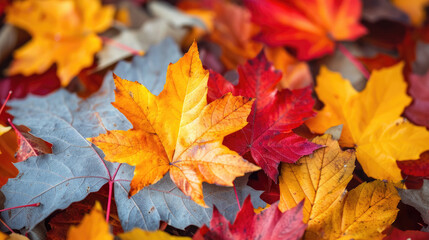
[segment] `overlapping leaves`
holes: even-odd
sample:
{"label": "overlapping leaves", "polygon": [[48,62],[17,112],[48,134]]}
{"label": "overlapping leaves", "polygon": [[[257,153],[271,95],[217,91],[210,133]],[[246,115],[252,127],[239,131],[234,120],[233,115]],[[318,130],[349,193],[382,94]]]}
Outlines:
{"label": "overlapping leaves", "polygon": [[286,89],[281,91],[277,90],[277,85],[281,78],[281,73],[275,70],[272,64],[268,61],[262,52],[255,58],[249,61],[244,65],[238,67],[239,79],[238,84],[234,86],[219,74],[212,72],[209,81],[209,89],[208,98],[212,101],[229,92],[235,95],[256,98],[254,105],[248,119],[249,124],[242,130],[225,137],[225,145],[236,151],[241,155],[250,152],[254,160],[265,172],[272,179],[277,182],[278,170],[278,164],[281,162],[294,162],[304,155],[310,154],[320,146],[309,142],[304,138],[292,132],[293,129],[299,127],[305,120],[313,115],[312,107],[314,102],[311,96],[311,91],[310,87],[294,90],[290,90]]}
{"label": "overlapping leaves", "polygon": [[[11,180],[0,189],[6,197],[5,208],[39,202],[42,207],[34,208],[23,208],[2,212],[3,217],[9,226],[15,229],[25,228],[30,229],[57,209],[64,209],[73,202],[79,201],[92,192],[96,191],[112,177],[119,166],[101,159],[102,154],[84,138],[94,137],[105,131],[104,126],[109,129],[127,129],[131,126],[124,116],[110,104],[114,97],[114,85],[110,74],[105,80],[103,87],[90,98],[83,100],[63,89],[45,97],[29,97],[24,100],[15,100],[10,103],[13,108],[12,114],[17,113],[14,121],[18,124],[24,124],[32,129],[32,133],[54,144],[53,154],[29,158],[27,161],[15,164],[20,171],[19,177]],[[168,177],[128,198],[129,183],[133,177],[133,168],[123,163],[117,172],[114,184],[114,193],[123,229],[127,231],[135,227],[152,230],[158,229],[160,220],[167,221],[174,227],[183,228],[191,224],[201,225],[210,221],[211,209],[201,207],[187,197],[170,181]],[[117,73],[132,76],[142,73],[151,78],[146,88],[156,92],[165,77],[169,61],[177,61],[181,53],[171,40],[166,40],[159,46],[152,49],[145,58],[136,57],[132,63],[121,63]],[[233,189],[209,185],[204,188],[205,201],[210,207],[215,203],[224,215],[231,219],[238,210]],[[239,178],[235,183],[238,195],[242,202],[248,194],[252,194],[257,207],[262,205],[258,200],[258,192],[252,191],[246,185],[246,178]],[[154,68],[134,68],[140,64],[158,66]],[[33,121],[34,117],[41,121]]]}

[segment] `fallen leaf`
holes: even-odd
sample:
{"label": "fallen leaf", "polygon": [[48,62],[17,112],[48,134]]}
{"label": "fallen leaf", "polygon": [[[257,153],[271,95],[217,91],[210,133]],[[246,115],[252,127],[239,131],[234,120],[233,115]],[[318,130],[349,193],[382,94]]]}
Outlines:
{"label": "fallen leaf", "polygon": [[331,215],[334,208],[341,200],[344,194],[347,185],[352,178],[352,174],[355,167],[355,154],[353,150],[342,151],[339,146],[337,141],[333,140],[329,134],[323,136],[314,138],[312,142],[326,147],[317,150],[311,155],[302,157],[296,164],[283,163],[281,168],[280,183],[280,197],[279,210],[285,211],[295,207],[304,200],[303,217],[304,223],[308,223],[307,234],[317,234],[324,229],[324,221]]}
{"label": "fallen leaf", "polygon": [[[10,113],[15,115],[14,123],[25,125],[32,129],[33,134],[53,143],[53,154],[38,156],[16,164],[20,172],[19,178],[11,179],[0,190],[7,197],[3,207],[7,208],[40,202],[43,207],[14,209],[2,212],[2,219],[13,229],[31,229],[58,209],[66,209],[71,203],[80,201],[92,192],[97,192],[109,179],[118,169],[114,185],[114,192],[120,220],[124,230],[129,231],[136,227],[152,231],[158,229],[160,221],[168,222],[171,226],[182,229],[190,225],[201,226],[209,223],[212,209],[202,207],[183,194],[167,176],[158,183],[146,188],[128,199],[130,184],[134,174],[134,168],[126,164],[122,164],[119,170],[117,164],[101,161],[102,153],[87,142],[85,138],[97,136],[105,131],[103,125],[108,129],[128,129],[133,127],[124,116],[109,103],[115,100],[112,74],[108,74],[100,90],[88,98],[84,100],[64,90],[60,90],[50,95],[42,97],[30,96],[22,100],[14,100],[9,103],[12,108]],[[146,57],[136,57],[132,63],[118,64],[118,67],[131,66],[125,70],[132,76],[148,76],[143,80],[148,82],[147,88],[151,91],[163,86],[165,82],[168,63],[180,53],[171,52],[172,49],[178,51],[178,47],[169,45],[172,41],[165,41],[159,45],[149,50]],[[238,210],[234,188],[206,185],[203,190],[206,204],[210,206],[216,204],[224,216],[232,220]],[[251,193],[255,207],[265,206],[259,198],[261,191],[256,191],[247,186],[247,176],[235,180],[238,198],[241,202]],[[141,68],[140,63],[147,66]],[[14,132],[11,131],[1,137]],[[119,68],[114,72],[120,72]],[[138,78],[142,83],[143,79]]]}
{"label": "fallen leaf", "polygon": [[[203,208],[184,195],[171,180],[169,176],[165,176],[159,183],[145,188],[129,199],[128,195],[130,188],[130,182],[118,182],[115,186],[115,199],[118,205],[118,213],[125,231],[129,231],[136,227],[148,230],[158,230],[160,220],[168,222],[172,226],[183,229],[189,225],[199,226],[209,223],[212,212],[212,208]],[[154,95],[158,95],[163,89],[166,80],[167,70],[169,63],[178,61],[182,54],[175,42],[168,38],[158,45],[151,47],[144,57],[135,56],[132,62],[119,62],[114,71],[117,75],[127,79],[136,80],[145,85]],[[230,220],[234,219],[238,209],[234,189],[207,184],[203,188],[206,204],[210,206],[216,205],[222,214]],[[241,204],[250,193],[254,205],[260,207],[266,205],[259,199],[260,191],[256,191],[247,186],[247,177],[241,177],[234,182]],[[105,110],[113,108],[109,103],[109,107],[95,108],[99,113],[104,125],[108,129],[128,129],[132,126],[118,110],[116,114],[128,124],[115,124],[116,121],[111,119],[111,112]],[[112,75],[108,75],[105,80],[105,87],[99,91],[110,96],[97,104],[102,106],[115,100],[113,91],[115,87]],[[118,172],[117,178],[131,180],[134,175],[134,168],[123,164],[122,170]],[[143,215],[140,213],[149,213]]]}
{"label": "fallen leaf", "polygon": [[395,228],[394,228],[390,235],[386,236],[383,240],[424,240],[429,239],[429,234],[428,232],[416,231],[411,230],[403,231],[399,229]]}
{"label": "fallen leaf", "polygon": [[244,65],[238,67],[239,81],[235,86],[226,80],[219,74],[211,72],[209,80],[209,90],[208,97],[210,102],[228,92],[232,92],[233,95],[257,98],[248,119],[249,124],[242,130],[226,137],[224,141],[225,145],[234,150],[243,156],[245,153],[250,152],[254,160],[264,171],[271,179],[277,182],[278,170],[278,166],[280,162],[286,162],[293,163],[303,156],[311,153],[320,146],[309,142],[304,138],[294,133],[292,129],[299,127],[305,119],[313,116],[312,108],[314,101],[311,96],[311,90],[309,87],[295,90],[287,90],[279,91],[276,86],[281,79],[281,73],[275,70],[270,62],[266,58],[262,52],[254,59],[250,60]]}
{"label": "fallen leaf", "polygon": [[413,25],[419,26],[422,24],[426,17],[425,10],[424,8],[429,4],[429,0],[415,0],[411,2],[410,1],[402,0],[392,0],[393,4],[407,14],[410,18]]}
{"label": "fallen leaf", "polygon": [[29,32],[33,36],[30,41],[14,53],[14,59],[8,73],[12,75],[20,73],[26,76],[34,74],[40,74],[48,70],[51,65],[57,63],[57,74],[61,81],[62,86],[67,86],[71,79],[78,74],[81,69],[92,65],[93,61],[93,55],[102,48],[102,41],[96,34],[106,30],[110,25],[113,19],[114,9],[112,6],[101,6],[100,0],[82,1],[83,0],[63,1],[56,0],[42,1],[34,1],[28,0],[24,1],[14,1],[7,11],[6,21]]}
{"label": "fallen leaf", "polygon": [[71,226],[68,232],[67,237],[68,240],[83,240],[87,239],[102,240],[113,240],[114,236],[110,233],[109,225],[105,220],[103,213],[102,208],[99,202],[96,202],[93,208],[89,214],[84,217],[81,223],[77,226]]}
{"label": "fallen leaf", "polygon": [[406,95],[407,86],[402,74],[403,63],[392,67],[373,72],[363,92],[357,92],[348,81],[342,78],[340,74],[322,68],[317,83],[316,91],[320,99],[325,105],[315,118],[309,120],[305,123],[313,132],[323,133],[330,127],[343,124],[343,130],[340,141],[340,145],[347,147],[357,146],[356,156],[368,176],[379,179],[383,179],[396,182],[402,179],[399,169],[396,164],[396,160],[402,160],[417,159],[420,153],[429,149],[429,133],[425,128],[416,126],[400,117],[405,107],[411,102],[411,98]]}
{"label": "fallen leaf", "polygon": [[[429,224],[429,205],[428,201],[429,197],[429,180],[424,179],[426,180],[423,180],[423,185],[421,189],[398,189],[400,197],[402,202],[413,207],[419,211],[421,215],[422,218],[426,224]],[[428,230],[426,227],[424,231]]]}
{"label": "fallen leaf", "polygon": [[241,209],[238,213],[233,224],[230,224],[219,212],[215,206],[213,212],[213,216],[210,224],[210,228],[203,226],[199,231],[204,233],[204,239],[220,239],[224,240],[231,239],[265,239],[269,240],[280,239],[301,239],[307,225],[302,222],[302,215],[303,203],[299,204],[295,207],[283,213],[278,209],[277,203],[273,204],[267,209],[258,214],[255,214],[254,209],[249,197],[245,201]]}
{"label": "fallen leaf", "polygon": [[13,125],[17,137],[19,148],[16,154],[16,162],[24,161],[31,157],[38,156],[44,154],[52,154],[52,144],[43,140],[43,139],[37,137],[31,134],[29,128],[23,125],[20,125],[15,127]]}
{"label": "fallen leaf", "polygon": [[[370,183],[362,183],[356,188],[350,191],[340,203],[333,206],[333,212],[331,220],[326,226],[325,232],[321,233],[324,239],[382,239],[384,236],[383,231],[393,223],[399,210],[396,207],[400,200],[398,193],[392,184],[377,180]],[[307,235],[307,231],[304,238],[309,239],[321,239],[318,236]]]}
{"label": "fallen leaf", "polygon": [[236,153],[222,145],[223,137],[242,128],[247,124],[246,119],[252,106],[253,100],[243,97],[236,97],[228,94],[206,106],[208,71],[203,69],[200,61],[196,44],[193,44],[188,53],[176,63],[170,65],[167,71],[167,81],[163,91],[156,97],[145,87],[139,83],[124,80],[115,75],[116,92],[116,101],[112,104],[126,116],[133,125],[133,129],[126,131],[121,130],[111,131],[89,140],[99,147],[106,155],[106,160],[114,162],[127,163],[136,167],[131,185],[130,196],[134,195],[141,189],[158,181],[169,171],[171,179],[182,191],[198,204],[205,206],[202,191],[202,182],[214,183],[219,185],[232,186],[232,181],[237,177],[258,169],[258,167],[246,161]]}
{"label": "fallen leaf", "polygon": [[185,237],[173,236],[163,231],[159,230],[155,232],[151,232],[145,231],[141,229],[136,228],[131,231],[126,233],[119,234],[118,237],[123,240],[134,240],[138,239],[143,240],[149,240],[153,239],[162,240],[191,240],[191,238],[189,237]]}
{"label": "fallen leaf", "polygon": [[312,0],[304,2],[297,0],[286,1],[274,0],[246,0],[245,3],[252,13],[252,19],[257,25],[261,27],[261,34],[257,35],[257,40],[261,41],[270,46],[281,46],[285,45],[295,48],[297,52],[298,59],[303,60],[313,59],[333,52],[335,45],[335,41],[354,40],[365,34],[366,30],[359,22],[361,11],[361,3],[359,0],[321,1]]}

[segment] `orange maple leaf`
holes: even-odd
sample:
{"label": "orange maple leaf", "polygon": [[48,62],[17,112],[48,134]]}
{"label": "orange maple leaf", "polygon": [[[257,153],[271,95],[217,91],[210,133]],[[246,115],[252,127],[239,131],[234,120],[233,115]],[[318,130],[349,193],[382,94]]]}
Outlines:
{"label": "orange maple leaf", "polygon": [[102,49],[102,40],[95,34],[106,30],[111,24],[113,19],[114,9],[112,6],[101,6],[100,0],[69,0],[65,1],[57,0],[46,0],[42,1],[34,0],[26,0],[22,1],[14,1],[12,5],[7,9],[6,21],[29,32],[33,36],[30,41],[14,53],[14,60],[9,69],[9,74],[16,74],[20,73],[26,76],[43,73],[53,64],[57,63],[57,74],[61,80],[63,86],[67,86],[71,79],[79,73],[81,69],[91,66],[93,63],[94,54]]}
{"label": "orange maple leaf", "polygon": [[111,131],[89,140],[103,150],[106,155],[106,160],[114,162],[127,163],[136,167],[131,185],[130,195],[133,195],[143,188],[158,181],[169,171],[171,178],[183,193],[191,197],[198,204],[205,206],[202,190],[202,181],[231,187],[235,178],[260,168],[245,160],[235,152],[222,145],[223,138],[227,135],[239,130],[247,124],[246,120],[251,110],[253,100],[245,97],[234,97],[230,93],[207,105],[207,91],[208,71],[203,69],[195,42],[186,54],[176,63],[170,65],[167,71],[167,80],[163,91],[157,97],[149,92],[143,85],[114,76],[116,87],[116,101],[112,104],[125,115],[133,125],[133,129],[126,131],[117,130]]}

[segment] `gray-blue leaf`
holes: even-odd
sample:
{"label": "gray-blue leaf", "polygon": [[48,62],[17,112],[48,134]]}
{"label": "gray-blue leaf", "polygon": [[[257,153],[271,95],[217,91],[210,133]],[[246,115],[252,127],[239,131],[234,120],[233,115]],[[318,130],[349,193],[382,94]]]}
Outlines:
{"label": "gray-blue leaf", "polygon": [[[17,164],[20,174],[16,179],[11,179],[1,190],[6,196],[5,208],[39,202],[42,206],[34,208],[24,208],[3,212],[2,216],[10,227],[17,229],[23,228],[30,229],[58,209],[65,209],[72,203],[81,200],[91,192],[98,191],[103,184],[107,183],[111,175],[116,169],[118,164],[102,161],[103,154],[88,143],[85,138],[97,136],[105,131],[104,126],[108,129],[128,129],[132,126],[125,117],[110,104],[114,99],[114,85],[112,75],[108,74],[105,79],[102,88],[89,99],[82,100],[64,90],[60,90],[46,97],[37,97],[31,96],[24,100],[10,101],[16,124],[28,125],[36,136],[41,137],[54,145],[53,154],[34,157]],[[138,227],[149,230],[156,230],[159,226],[159,221],[165,221],[177,228],[184,228],[191,224],[197,225],[208,224],[212,213],[212,208],[204,208],[196,204],[181,192],[171,181],[168,175],[156,184],[147,187],[132,197],[128,198],[129,183],[133,176],[133,167],[123,163],[115,179],[115,198],[121,223],[125,231]],[[154,94],[159,94],[164,86],[168,64],[179,60],[181,53],[173,40],[167,39],[159,45],[152,47],[144,57],[135,57],[131,63],[120,62],[114,71],[120,77],[142,83]],[[209,206],[216,205],[224,216],[232,221],[238,209],[233,188],[204,184],[205,201]],[[253,190],[246,185],[247,177],[235,180],[239,198],[242,202],[251,193],[255,208],[265,204],[258,198],[261,192]]]}

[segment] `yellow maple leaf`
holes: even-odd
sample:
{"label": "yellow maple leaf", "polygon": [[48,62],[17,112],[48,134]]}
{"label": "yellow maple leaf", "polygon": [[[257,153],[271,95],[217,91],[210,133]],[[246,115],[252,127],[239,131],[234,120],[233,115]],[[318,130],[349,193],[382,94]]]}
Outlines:
{"label": "yellow maple leaf", "polygon": [[[377,180],[370,183],[363,183],[349,192],[343,200],[334,206],[331,217],[326,223],[323,234],[323,239],[339,239],[343,240],[354,239],[383,239],[384,235],[381,233],[395,221],[398,210],[396,207],[400,200],[400,198],[393,184]],[[306,239],[321,239],[311,235],[306,233]]]}
{"label": "yellow maple leaf", "polygon": [[158,181],[169,171],[171,178],[181,191],[200,205],[205,206],[202,189],[202,182],[227,186],[232,186],[235,178],[260,168],[245,160],[235,152],[222,145],[223,138],[227,135],[239,130],[247,124],[246,120],[254,100],[243,97],[236,97],[229,94],[207,105],[207,89],[208,71],[203,69],[195,42],[186,54],[177,63],[169,65],[167,72],[167,80],[163,91],[157,97],[149,92],[143,85],[114,76],[116,87],[116,98],[113,105],[124,114],[133,125],[133,129],[126,131],[111,131],[89,140],[99,147],[106,155],[105,159],[114,162],[127,163],[136,167],[131,184],[130,195],[133,195],[143,188]]}
{"label": "yellow maple leaf", "polygon": [[343,124],[343,130],[340,140],[340,145],[348,147],[356,147],[356,156],[368,176],[378,179],[382,179],[396,182],[402,179],[400,171],[396,164],[396,160],[418,159],[420,154],[429,148],[429,132],[423,127],[416,126],[405,120],[401,115],[405,107],[410,104],[412,99],[406,94],[407,86],[402,74],[403,64],[398,64],[392,67],[373,72],[363,92],[357,92],[348,81],[342,78],[340,74],[322,68],[317,80],[316,92],[325,105],[315,118],[305,122],[313,132],[322,133],[332,126]]}
{"label": "yellow maple leaf", "polygon": [[303,222],[308,224],[307,232],[319,232],[323,227],[323,222],[325,218],[331,214],[332,209],[341,199],[347,185],[351,179],[354,168],[355,155],[353,150],[342,151],[339,146],[337,141],[333,140],[330,135],[323,135],[325,136],[313,138],[312,142],[320,145],[324,145],[326,147],[316,150],[313,154],[303,157],[295,164],[282,163],[281,169],[280,182],[280,197],[279,210],[285,211],[294,207],[300,203],[305,198],[303,213]]}
{"label": "yellow maple leaf", "polygon": [[154,239],[159,240],[191,240],[191,237],[173,236],[160,230],[153,232],[145,231],[141,229],[135,228],[129,232],[120,234],[117,236],[122,240],[138,240],[136,239],[143,240],[150,240]]}
{"label": "yellow maple leaf", "polygon": [[425,19],[426,15],[425,11],[425,7],[429,5],[429,0],[415,0],[411,1],[407,0],[393,0],[393,4],[407,14],[410,18],[412,24],[418,26],[422,24]]}
{"label": "yellow maple leaf", "polygon": [[33,36],[30,41],[14,53],[14,60],[9,69],[9,74],[16,74],[20,73],[26,76],[43,73],[50,68],[52,64],[57,63],[57,73],[63,86],[67,86],[71,79],[79,73],[81,69],[91,66],[93,63],[94,54],[102,49],[102,40],[95,34],[105,30],[111,25],[115,9],[111,6],[101,6],[100,0],[25,0],[23,1],[14,1],[12,5],[7,9],[6,21],[29,32]]}
{"label": "yellow maple leaf", "polygon": [[71,226],[68,232],[67,237],[68,240],[83,240],[87,239],[96,240],[113,240],[114,236],[110,233],[110,229],[109,225],[105,220],[102,208],[99,202],[97,201],[94,206],[90,213],[86,215],[78,226]]}

